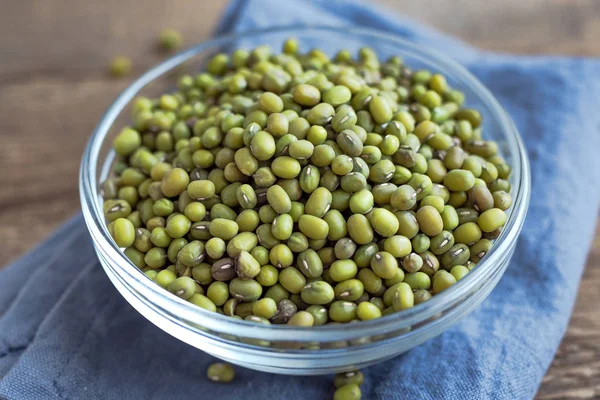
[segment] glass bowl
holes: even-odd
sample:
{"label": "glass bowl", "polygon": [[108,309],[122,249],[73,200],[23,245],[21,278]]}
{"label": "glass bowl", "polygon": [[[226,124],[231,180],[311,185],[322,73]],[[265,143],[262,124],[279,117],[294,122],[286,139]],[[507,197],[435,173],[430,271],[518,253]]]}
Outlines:
{"label": "glass bowl", "polygon": [[[529,200],[530,172],[526,152],[513,122],[487,89],[465,69],[445,56],[386,33],[362,29],[314,27],[300,28],[272,29],[221,37],[199,44],[172,57],[145,73],[125,90],[109,108],[94,131],[84,152],[80,172],[80,192],[83,214],[101,265],[116,288],[131,305],[156,326],[178,339],[223,360],[249,368],[276,373],[307,375],[346,371],[364,367],[396,356],[441,333],[470,313],[494,288],[508,266],[524,221]],[[502,233],[489,253],[467,276],[445,291],[410,309],[371,321],[306,328],[257,324],[206,311],[171,294],[154,283],[127,259],[111,238],[104,221],[99,183],[108,176],[115,155],[111,150],[112,139],[122,127],[130,122],[132,99],[138,95],[152,96],[174,87],[177,74],[200,71],[210,57],[219,52],[228,52],[237,47],[253,47],[259,44],[268,44],[279,50],[287,37],[297,37],[303,51],[317,46],[332,55],[342,47],[355,53],[363,46],[373,47],[382,58],[399,54],[411,68],[424,68],[443,73],[451,85],[465,93],[468,105],[481,111],[484,118],[484,137],[497,141],[501,152],[513,169],[511,180],[514,203],[508,211],[508,221]]]}

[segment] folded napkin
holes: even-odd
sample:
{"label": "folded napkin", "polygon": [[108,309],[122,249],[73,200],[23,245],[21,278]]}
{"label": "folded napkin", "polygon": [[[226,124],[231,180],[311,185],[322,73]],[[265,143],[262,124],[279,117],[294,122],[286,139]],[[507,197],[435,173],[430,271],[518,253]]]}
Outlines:
{"label": "folded napkin", "polygon": [[[532,167],[533,188],[529,213],[512,262],[498,286],[476,311],[448,331],[401,356],[365,370],[364,399],[532,399],[566,329],[594,229],[600,198],[600,164],[597,156],[600,145],[600,114],[597,110],[600,93],[600,61],[580,58],[511,56],[485,53],[386,11],[347,1],[324,1],[236,0],[231,3],[217,32],[222,33],[291,24],[351,25],[386,30],[415,42],[437,48],[464,65],[487,85],[513,118],[526,143]],[[206,367],[216,359],[169,336],[143,318],[114,289],[98,263],[81,216],[76,216],[38,248],[0,272],[0,399],[160,399],[167,398],[264,399],[329,399],[333,391],[332,377],[298,377],[270,375],[237,367],[237,378],[229,385],[210,383],[205,377]]]}

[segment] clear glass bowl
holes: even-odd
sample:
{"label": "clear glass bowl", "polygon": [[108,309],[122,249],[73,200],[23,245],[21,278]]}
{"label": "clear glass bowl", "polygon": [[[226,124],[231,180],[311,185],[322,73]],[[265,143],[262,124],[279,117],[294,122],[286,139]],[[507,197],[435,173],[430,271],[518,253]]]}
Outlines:
{"label": "clear glass bowl", "polygon": [[[473,310],[494,288],[508,266],[524,221],[529,200],[530,174],[526,152],[513,122],[487,89],[465,69],[443,55],[385,33],[362,29],[309,27],[305,28],[273,29],[217,38],[203,43],[178,54],[146,72],[122,93],[110,107],[96,128],[84,152],[80,173],[80,191],[82,210],[100,262],[113,284],[128,302],[151,322],[176,338],[217,357],[252,369],[285,374],[321,374],[361,368],[396,356],[443,332]],[[498,142],[502,154],[513,168],[511,180],[514,204],[508,211],[508,222],[489,254],[463,279],[444,292],[413,308],[378,319],[364,322],[307,328],[262,325],[232,318],[203,310],[167,292],[154,283],[128,260],[111,238],[104,221],[98,185],[109,173],[115,155],[110,149],[113,138],[121,127],[129,123],[133,98],[138,95],[152,96],[174,87],[176,77],[182,72],[199,72],[212,55],[239,47],[253,47],[259,44],[268,44],[279,50],[284,40],[291,36],[298,38],[304,51],[317,46],[331,55],[343,47],[355,53],[363,46],[373,47],[382,58],[399,54],[411,68],[425,68],[443,73],[451,85],[465,93],[468,105],[479,109],[484,117],[484,136]]]}

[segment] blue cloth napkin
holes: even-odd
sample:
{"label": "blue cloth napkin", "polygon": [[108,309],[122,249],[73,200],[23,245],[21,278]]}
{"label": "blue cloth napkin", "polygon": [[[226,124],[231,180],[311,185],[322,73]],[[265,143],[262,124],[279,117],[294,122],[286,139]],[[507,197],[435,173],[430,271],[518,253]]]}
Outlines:
{"label": "blue cloth napkin", "polygon": [[[356,2],[340,1],[233,0],[217,33],[255,29],[274,25],[303,24],[348,25],[381,29],[443,51],[466,66],[486,84],[511,115],[524,138],[532,165],[533,184],[530,211],[512,262],[498,286],[477,310],[444,334],[392,360],[365,370],[366,381],[362,388],[364,399],[532,399],[565,332],[594,229],[600,198],[600,166],[597,156],[600,145],[600,114],[597,109],[600,96],[600,61],[591,59],[500,55],[481,51],[395,15]],[[97,261],[81,217],[77,215],[47,241],[0,273],[0,399],[123,399],[204,398],[233,399],[329,399],[333,391],[332,377],[297,377],[269,375],[239,368],[236,380],[228,385],[213,384],[204,378],[206,367],[215,359],[165,334],[131,308],[111,285]]]}

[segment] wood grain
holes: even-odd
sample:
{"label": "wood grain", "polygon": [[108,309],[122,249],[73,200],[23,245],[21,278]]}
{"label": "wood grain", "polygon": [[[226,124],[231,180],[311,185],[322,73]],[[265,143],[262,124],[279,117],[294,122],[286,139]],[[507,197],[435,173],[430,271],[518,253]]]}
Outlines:
{"label": "wood grain", "polygon": [[[105,109],[131,79],[115,80],[106,75],[106,64],[114,55],[123,54],[133,58],[135,76],[163,58],[155,49],[156,36],[162,28],[173,27],[181,31],[188,43],[199,42],[209,36],[227,3],[213,0],[130,1],[108,0],[97,2],[70,0],[26,0],[3,3],[0,19],[0,217],[0,253],[4,264],[20,255],[51,232],[60,223],[79,208],[77,177],[80,158],[85,142]],[[476,0],[438,0],[434,2],[403,0],[378,0],[383,4],[403,15],[417,19],[482,48],[515,53],[540,53],[600,56],[597,40],[600,35],[600,2],[595,0],[509,0],[484,2]],[[560,349],[537,395],[538,399],[600,399],[600,289],[600,228],[589,259],[570,326]]]}

